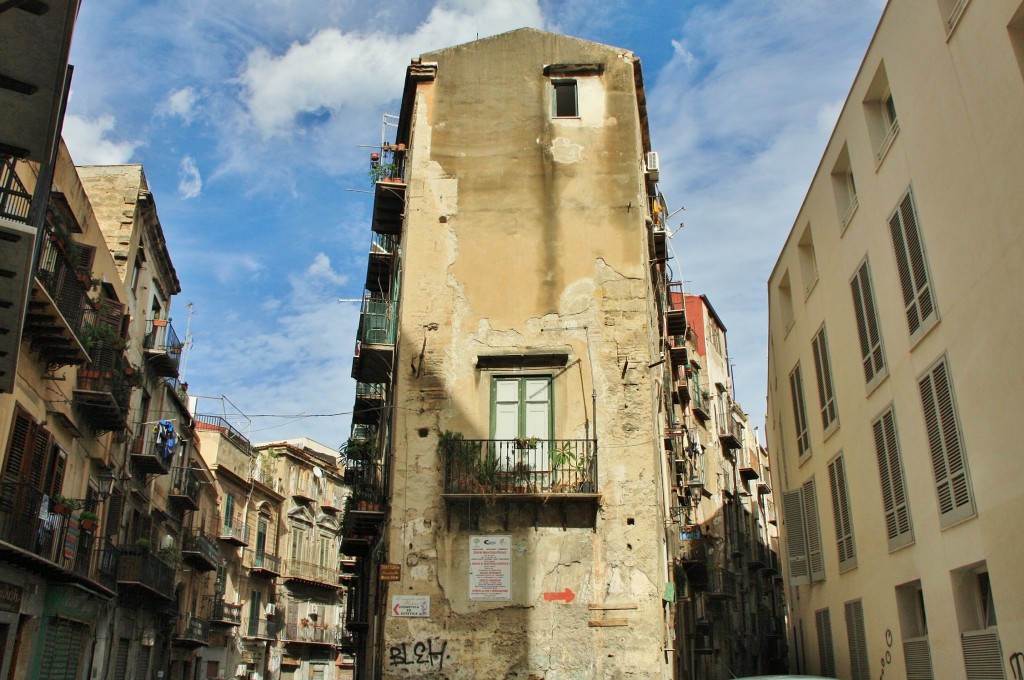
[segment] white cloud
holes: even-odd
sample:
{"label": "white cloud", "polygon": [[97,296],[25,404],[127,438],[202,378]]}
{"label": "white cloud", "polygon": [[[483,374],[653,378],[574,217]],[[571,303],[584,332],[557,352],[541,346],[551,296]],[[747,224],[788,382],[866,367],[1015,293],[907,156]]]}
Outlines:
{"label": "white cloud", "polygon": [[164,116],[173,116],[181,118],[187,124],[191,124],[196,117],[199,96],[194,88],[188,86],[172,91],[158,108],[158,114]]}
{"label": "white cloud", "polygon": [[113,165],[124,164],[130,161],[134,152],[143,143],[138,141],[114,141],[110,137],[115,128],[116,119],[111,115],[103,115],[93,119],[89,119],[74,115],[66,115],[62,134],[76,165]]}
{"label": "white cloud", "polygon": [[405,68],[411,58],[423,52],[475,39],[526,25],[541,26],[543,22],[539,7],[534,0],[511,0],[499,3],[479,3],[468,0],[449,0],[433,8],[426,20],[411,33],[403,35],[381,32],[343,32],[336,28],[321,29],[307,41],[293,43],[284,54],[275,55],[261,46],[250,53],[240,80],[243,86],[243,101],[251,123],[264,138],[292,135],[307,122],[324,122],[344,109],[373,110],[395,99],[400,92]]}
{"label": "white cloud", "polygon": [[197,197],[201,193],[202,187],[202,177],[194,159],[190,156],[186,155],[182,159],[179,165],[179,176],[178,191],[180,196],[186,200]]}

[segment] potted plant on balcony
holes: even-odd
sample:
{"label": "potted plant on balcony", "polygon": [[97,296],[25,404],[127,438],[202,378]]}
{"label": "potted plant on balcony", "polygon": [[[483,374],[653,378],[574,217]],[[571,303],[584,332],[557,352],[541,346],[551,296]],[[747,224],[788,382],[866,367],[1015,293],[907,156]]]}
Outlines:
{"label": "potted plant on balcony", "polygon": [[98,515],[90,510],[85,510],[80,513],[79,519],[81,528],[86,531],[93,531],[97,527]]}
{"label": "potted plant on balcony", "polygon": [[534,436],[532,437],[518,437],[514,440],[516,448],[520,450],[530,450],[535,449],[538,443],[538,438]]}
{"label": "potted plant on balcony", "polygon": [[150,552],[151,548],[151,541],[147,538],[139,538],[136,542],[136,546],[142,554],[146,554]]}
{"label": "potted plant on balcony", "polygon": [[78,502],[73,499],[67,498],[59,494],[54,494],[51,499],[52,511],[53,512],[60,515],[70,515],[74,510],[78,509]]}

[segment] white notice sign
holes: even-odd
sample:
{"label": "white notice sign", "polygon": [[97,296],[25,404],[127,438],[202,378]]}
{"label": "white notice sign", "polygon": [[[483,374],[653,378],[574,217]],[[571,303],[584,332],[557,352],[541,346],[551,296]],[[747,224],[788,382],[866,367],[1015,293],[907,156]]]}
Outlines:
{"label": "white notice sign", "polygon": [[511,536],[503,535],[483,535],[481,536],[470,536],[469,551],[470,574],[469,583],[469,601],[507,601],[511,599]]}
{"label": "white notice sign", "polygon": [[392,597],[392,612],[395,617],[430,617],[430,596],[396,595]]}

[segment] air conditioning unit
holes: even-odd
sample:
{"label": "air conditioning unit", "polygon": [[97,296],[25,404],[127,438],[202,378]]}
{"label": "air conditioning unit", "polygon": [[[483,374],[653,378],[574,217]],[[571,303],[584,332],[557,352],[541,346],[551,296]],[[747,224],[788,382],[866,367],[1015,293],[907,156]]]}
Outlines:
{"label": "air conditioning unit", "polygon": [[658,181],[660,166],[658,153],[653,151],[646,154],[646,172],[652,181]]}
{"label": "air conditioning unit", "polygon": [[276,605],[273,603],[268,603],[265,608],[265,612],[267,616],[273,616],[276,611]]}

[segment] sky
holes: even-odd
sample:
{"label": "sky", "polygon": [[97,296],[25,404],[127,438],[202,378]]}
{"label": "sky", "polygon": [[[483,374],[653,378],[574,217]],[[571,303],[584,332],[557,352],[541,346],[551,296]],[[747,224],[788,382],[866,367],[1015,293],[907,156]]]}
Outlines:
{"label": "sky", "polygon": [[661,159],[660,187],[671,213],[673,272],[690,293],[706,294],[726,326],[737,400],[763,430],[767,366],[767,278],[797,213],[884,6],[884,0],[396,0],[385,3],[337,0],[84,0],[75,32],[70,61],[75,67],[63,137],[76,164],[143,164],[182,289],[170,308],[175,329],[190,340],[182,371],[201,412],[228,416],[255,442],[307,436],[335,449],[347,439],[355,384],[350,375],[359,305],[344,301],[361,298],[370,240],[369,146],[380,145],[382,114],[398,112],[406,64],[421,53],[529,26],[628,49],[642,60],[653,148]]}

